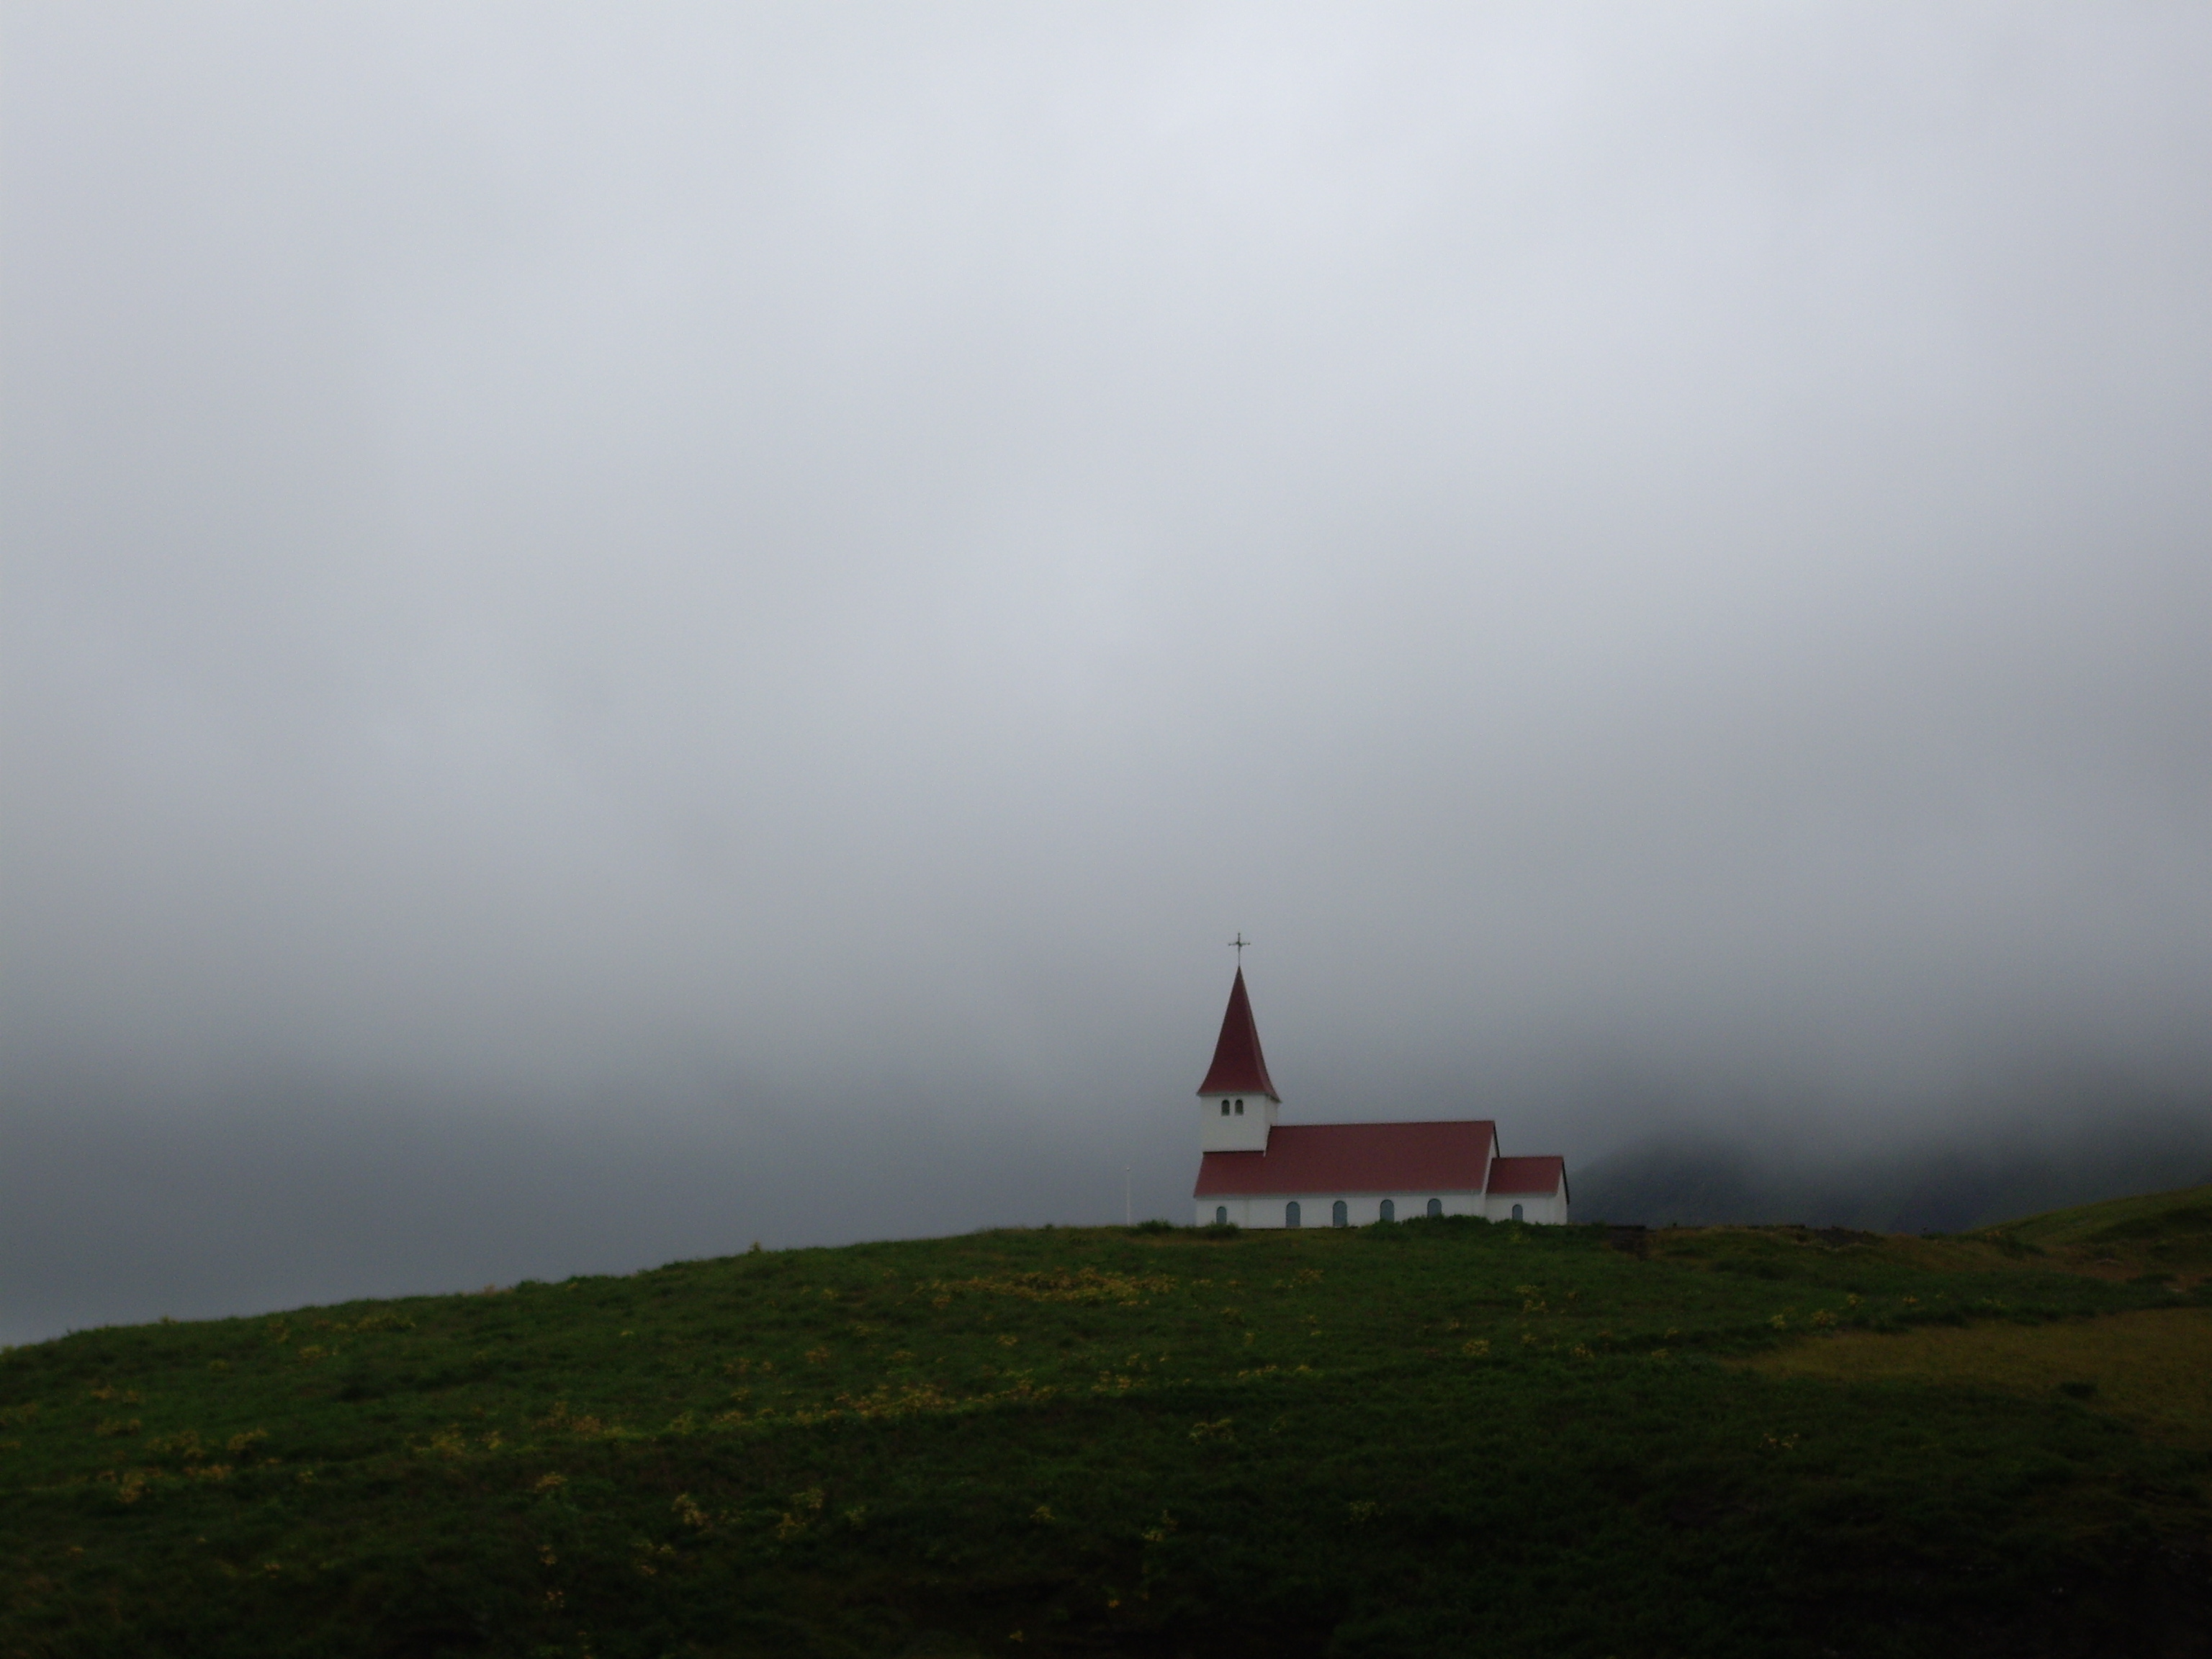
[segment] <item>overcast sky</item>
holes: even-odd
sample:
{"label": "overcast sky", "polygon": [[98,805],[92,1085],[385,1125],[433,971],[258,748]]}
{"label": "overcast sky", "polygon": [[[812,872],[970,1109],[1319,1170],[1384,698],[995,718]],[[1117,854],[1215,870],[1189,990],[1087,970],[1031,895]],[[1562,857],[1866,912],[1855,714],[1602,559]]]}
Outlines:
{"label": "overcast sky", "polygon": [[1187,1214],[1194,1107],[1242,929],[1258,1021],[1290,1119],[1496,1115],[1506,1151],[1595,1158],[1675,1117],[1792,1123],[1848,1143],[2030,1103],[2057,1071],[2185,1101],[2212,1098],[2212,22],[2203,6],[9,6],[0,59],[4,1025],[0,1340],[108,1319],[611,1267],[735,1248],[1122,1213]]}

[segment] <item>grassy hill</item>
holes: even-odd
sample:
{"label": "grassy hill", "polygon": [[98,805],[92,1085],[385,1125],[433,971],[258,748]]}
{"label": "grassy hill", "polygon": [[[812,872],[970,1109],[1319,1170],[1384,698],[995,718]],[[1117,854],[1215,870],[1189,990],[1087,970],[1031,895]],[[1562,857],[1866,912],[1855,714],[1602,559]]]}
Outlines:
{"label": "grassy hill", "polygon": [[1987,1230],[1986,1236],[2002,1245],[2018,1246],[2038,1255],[2055,1255],[2076,1270],[2096,1272],[2109,1268],[2201,1279],[2212,1270],[2212,1186],[2110,1200],[2008,1223]]}
{"label": "grassy hill", "polygon": [[2207,1651],[2212,1624],[2212,1310],[2199,1263],[2123,1275],[2112,1239],[2151,1252],[2189,1234],[2212,1188],[1942,1240],[1773,1229],[1677,1229],[1637,1238],[1455,1220],[1270,1235],[1159,1227],[992,1232],[951,1239],[745,1255],[635,1274],[223,1321],[98,1330],[0,1354],[0,1656],[506,1654],[542,1656],[1540,1653],[1567,1656]]}

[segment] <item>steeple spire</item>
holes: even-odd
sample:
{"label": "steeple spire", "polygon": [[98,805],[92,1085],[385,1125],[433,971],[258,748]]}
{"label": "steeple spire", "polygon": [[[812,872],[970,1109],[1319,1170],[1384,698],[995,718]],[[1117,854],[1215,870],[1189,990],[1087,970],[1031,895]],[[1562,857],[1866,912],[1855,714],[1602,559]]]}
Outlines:
{"label": "steeple spire", "polygon": [[1267,1069],[1241,967],[1236,973],[1212,1062],[1197,1093],[1202,1096],[1242,1094],[1261,1096],[1271,1101],[1279,1101]]}

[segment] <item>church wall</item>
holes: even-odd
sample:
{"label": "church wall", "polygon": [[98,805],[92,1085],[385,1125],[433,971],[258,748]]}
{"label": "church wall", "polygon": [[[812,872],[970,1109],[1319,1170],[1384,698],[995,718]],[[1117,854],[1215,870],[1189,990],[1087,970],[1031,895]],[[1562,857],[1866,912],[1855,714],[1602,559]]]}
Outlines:
{"label": "church wall", "polygon": [[1215,1222],[1217,1208],[1226,1208],[1230,1223],[1248,1229],[1282,1229],[1286,1203],[1294,1200],[1302,1206],[1302,1227],[1329,1227],[1333,1204],[1341,1198],[1347,1205],[1347,1225],[1366,1225],[1380,1219],[1380,1204],[1386,1196],[1395,1202],[1397,1220],[1407,1220],[1424,1216],[1429,1198],[1441,1198],[1445,1215],[1483,1215],[1485,1200],[1480,1193],[1428,1190],[1416,1193],[1363,1194],[1336,1192],[1243,1197],[1216,1197],[1194,1200],[1194,1224],[1205,1225]]}
{"label": "church wall", "polygon": [[1487,1196],[1484,1212],[1493,1221],[1510,1220],[1514,1205],[1522,1206],[1523,1222],[1543,1224],[1565,1224],[1569,1219],[1569,1207],[1565,1188],[1552,1194],[1498,1194]]}
{"label": "church wall", "polygon": [[[1264,1095],[1223,1096],[1200,1096],[1200,1149],[1205,1152],[1266,1152],[1269,1131],[1277,1119],[1279,1107]],[[1224,1102],[1232,1105],[1241,1099],[1246,1109],[1241,1114],[1223,1115],[1220,1109]]]}

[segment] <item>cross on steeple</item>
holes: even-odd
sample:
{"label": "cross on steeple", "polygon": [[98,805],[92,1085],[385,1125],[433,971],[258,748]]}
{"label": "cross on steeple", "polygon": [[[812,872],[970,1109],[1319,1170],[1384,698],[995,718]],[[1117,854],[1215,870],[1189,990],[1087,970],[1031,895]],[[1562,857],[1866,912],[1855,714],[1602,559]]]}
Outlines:
{"label": "cross on steeple", "polygon": [[1237,964],[1241,972],[1241,953],[1243,949],[1252,942],[1243,939],[1240,929],[1237,937],[1230,943],[1237,951]]}

